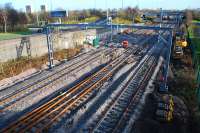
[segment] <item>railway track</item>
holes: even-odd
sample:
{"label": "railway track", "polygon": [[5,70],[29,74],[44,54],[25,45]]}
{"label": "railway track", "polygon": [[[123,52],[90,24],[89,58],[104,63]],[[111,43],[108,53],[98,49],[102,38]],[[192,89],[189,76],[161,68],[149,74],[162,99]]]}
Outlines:
{"label": "railway track", "polygon": [[117,59],[116,59],[112,61],[106,66],[96,73],[89,77],[70,89],[49,101],[38,108],[28,113],[20,118],[16,121],[12,123],[6,128],[0,131],[3,132],[21,132],[19,133],[28,132],[41,132],[48,128],[60,118],[63,116],[67,116],[74,110],[87,100],[92,94],[100,88],[103,83],[110,79],[114,72],[121,66],[122,66],[131,55],[127,52],[128,53],[120,55]]}
{"label": "railway track", "polygon": [[[131,83],[131,87],[136,88],[138,89],[134,91],[133,90],[132,88],[132,91],[133,91],[132,97],[129,102],[128,105],[123,113],[122,115],[121,113],[121,118],[119,120],[116,124],[115,128],[113,130],[114,133],[118,133],[119,131],[121,133],[126,125],[126,124],[131,116],[134,112],[134,110],[138,104],[142,95],[143,95],[144,90],[147,83],[146,81],[148,81],[150,76],[151,76],[151,74],[155,67],[155,62],[156,62],[155,58],[150,61],[152,61],[151,66],[148,70],[144,73],[144,76],[141,82],[141,85],[137,86],[136,81],[135,81]],[[129,88],[128,86],[128,92],[130,92],[131,90],[130,86]],[[143,75],[143,74],[139,73],[142,74],[138,76],[142,77]],[[127,97],[129,96],[127,95],[126,95]]]}
{"label": "railway track", "polygon": [[[159,57],[163,54],[164,49],[161,46],[160,49],[159,49],[154,53],[149,61],[150,61],[148,65],[147,63],[147,69],[143,71],[142,72],[144,73],[139,73],[139,77],[143,77],[143,78],[140,83],[142,85],[135,85],[138,83],[134,81],[130,83],[131,87],[131,88],[136,88],[135,92],[134,93],[131,97],[130,102],[129,101],[128,105],[118,121],[117,122],[113,130],[111,131],[114,133],[119,133],[124,132],[124,130],[130,119],[132,115],[133,115],[136,108],[136,107],[140,101],[141,98],[145,90],[145,88],[148,83],[149,82],[146,82],[150,80],[153,73],[158,62]],[[130,87],[127,87],[128,90]]]}
{"label": "railway track", "polygon": [[[49,88],[51,84],[59,82],[63,76],[70,73],[74,71],[79,67],[80,68],[82,68],[86,66],[90,63],[98,59],[101,55],[100,51],[99,53],[98,51],[97,55],[92,56],[90,57],[86,57],[85,60],[78,62],[78,61],[71,65],[60,70],[55,73],[54,73],[46,78],[38,81],[39,82],[29,84],[29,85],[24,87],[17,91],[1,99],[0,104],[1,107],[0,112],[7,110],[12,107],[12,105],[31,94],[41,89],[48,89],[48,86]],[[109,54],[108,50],[107,52],[106,50],[106,54]]]}
{"label": "railway track", "polygon": [[135,107],[139,101],[144,91],[145,86],[152,72],[157,60],[157,58],[152,56],[149,56],[144,62],[137,67],[133,75],[129,80],[124,86],[111,101],[101,113],[101,115],[97,116],[95,120],[91,121],[90,124],[85,127],[82,131],[83,132],[94,132],[98,133],[113,132],[119,132],[119,133],[123,131],[123,129],[128,121],[128,120],[133,112]]}
{"label": "railway track", "polygon": [[[43,75],[35,81],[34,81],[30,83],[28,83],[28,80],[30,80],[30,78],[34,78],[35,74],[33,77],[28,78],[23,81],[23,83],[21,83],[17,82],[17,83],[10,86],[4,88],[0,90],[1,93],[5,91],[5,90],[10,88],[16,85],[21,84],[23,84],[21,85],[25,87],[23,88],[25,88],[34,84],[41,81],[42,80],[43,80],[49,76],[51,76],[58,72],[64,70],[62,69],[66,69],[68,66],[72,65],[70,64],[71,65],[66,65],[61,67],[57,67],[56,70],[56,71]],[[87,53],[85,53],[78,55],[71,59],[74,59],[69,61],[69,62],[73,62],[72,61],[76,63],[77,62],[81,60],[79,59],[83,59],[88,57],[93,54],[100,52],[100,51],[92,51],[86,54]],[[1,99],[5,97],[0,96],[0,100]]]}
{"label": "railway track", "polygon": [[[33,78],[38,74],[42,72],[39,72],[34,75],[24,79],[23,81],[15,82],[17,83],[8,86],[1,89],[0,92],[3,92],[9,88],[10,88],[16,85],[21,84],[23,85],[21,86],[26,86],[30,85],[26,82],[29,82],[27,81]],[[46,74],[39,78],[35,81],[32,81],[35,83],[41,80],[46,78],[46,77],[50,76],[59,71],[66,68],[68,66],[64,65],[66,66],[61,66],[64,64],[60,64],[62,65],[59,65],[59,67],[56,67],[56,71],[55,71],[52,73],[50,73]],[[68,62],[77,61],[88,56],[89,55],[91,55],[95,52],[93,51],[91,51],[87,53],[84,53],[77,55],[69,60]],[[98,51],[94,51],[96,52],[94,53],[100,52]],[[0,99],[2,98],[0,95]]]}

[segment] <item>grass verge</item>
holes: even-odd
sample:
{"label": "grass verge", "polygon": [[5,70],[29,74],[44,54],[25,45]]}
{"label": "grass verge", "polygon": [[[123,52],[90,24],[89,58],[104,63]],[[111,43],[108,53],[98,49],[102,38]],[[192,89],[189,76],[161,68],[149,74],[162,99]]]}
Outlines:
{"label": "grass verge", "polygon": [[111,21],[115,24],[130,24],[134,23],[130,20],[122,18],[116,17],[118,18],[116,18]]}
{"label": "grass verge", "polygon": [[198,109],[198,105],[197,88],[197,84],[195,74],[195,70],[194,72],[192,61],[191,54],[192,53],[187,50],[188,52],[185,51],[184,56],[182,59],[178,60],[172,60],[173,72],[175,77],[174,79],[170,81],[169,85],[169,89],[172,94],[177,96],[181,98],[185,103],[186,104],[190,115],[189,119],[188,126],[190,132],[188,133],[195,133],[200,132],[200,112]]}
{"label": "grass verge", "polygon": [[66,24],[73,24],[86,23],[91,23],[96,21],[100,18],[96,16],[92,16],[92,17],[87,18],[77,21],[73,20],[69,20],[64,22]]}
{"label": "grass verge", "polygon": [[15,39],[23,36],[24,35],[29,35],[33,33],[30,31],[19,31],[19,32],[5,33],[0,33],[0,41],[4,40]]}

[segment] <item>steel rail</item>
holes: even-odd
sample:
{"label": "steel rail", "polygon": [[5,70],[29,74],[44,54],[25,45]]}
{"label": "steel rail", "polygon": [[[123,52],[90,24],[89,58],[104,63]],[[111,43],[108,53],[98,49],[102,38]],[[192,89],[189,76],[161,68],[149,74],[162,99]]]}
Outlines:
{"label": "steel rail", "polygon": [[150,75],[151,75],[155,67],[156,67],[158,57],[157,59],[158,56],[159,58],[164,50],[162,49],[157,56],[157,57],[154,57],[154,59],[151,64],[150,68],[146,73],[144,79],[143,79],[141,84],[138,88],[137,91],[129,103],[129,104],[125,111],[118,122],[117,123],[113,131],[111,132],[115,133],[120,132],[123,132],[119,130],[122,129],[126,124],[130,118],[131,113],[134,111],[134,105],[136,106],[140,99],[140,98],[144,91],[145,85],[149,83],[145,81],[149,81],[151,77]]}
{"label": "steel rail", "polygon": [[111,104],[111,106],[109,103],[109,106],[105,111],[103,114],[100,115],[103,115],[97,123],[95,127],[91,129],[90,127],[89,132],[92,132],[97,129],[97,128],[103,120],[105,117],[107,113],[115,103],[117,100],[118,99],[120,98],[124,91],[125,93],[126,89],[126,88],[130,83],[137,75],[137,73],[142,69],[141,65],[142,66],[148,61],[150,57],[146,58],[142,64],[139,65],[141,66],[138,66],[132,75],[134,76],[130,77],[130,78],[126,83],[123,88],[123,89],[120,90],[115,98],[116,98]]}
{"label": "steel rail", "polygon": [[[76,64],[74,63],[69,65],[68,65],[62,68],[60,68],[56,71],[54,72],[41,77],[41,78],[29,84],[27,84],[24,82],[22,83],[24,87],[22,87],[19,91],[18,89],[17,92],[31,86],[45,79],[46,79],[46,77],[55,75],[57,73],[67,68],[73,66],[71,65]],[[7,95],[6,97],[4,97],[0,98],[1,100],[4,99],[8,97]],[[81,59],[75,58],[77,60],[75,60],[77,64],[78,60],[79,60]],[[9,87],[5,88],[3,90],[4,92],[5,90],[9,88]],[[86,58],[89,56],[90,56],[90,54],[88,55],[87,56],[85,55],[83,56],[86,56],[85,59]],[[96,53],[100,52],[101,51],[97,51]],[[2,92],[2,91],[1,89],[0,92]],[[16,91],[14,92],[15,94],[16,92]],[[0,100],[0,105],[1,103],[1,102]],[[18,84],[17,82],[16,84]],[[11,94],[13,94],[12,92]]]}
{"label": "steel rail", "polygon": [[[31,90],[32,88],[33,87],[29,88],[28,88],[17,93],[13,95],[10,95],[12,96],[6,98],[1,101],[0,100],[0,104],[7,102],[8,102],[9,100],[13,100],[10,98],[14,98],[23,93],[26,91],[30,90],[29,89]],[[48,85],[50,84],[48,83],[45,84],[41,87],[39,87],[35,89],[27,94],[25,94],[19,98],[19,100],[15,100],[14,103],[14,104],[18,101],[22,99],[23,98],[27,97],[28,95],[33,93],[34,92],[40,90],[38,89],[42,89]],[[59,75],[60,76],[54,79],[51,79],[51,84],[53,80],[54,83],[55,82],[57,81],[65,75],[72,72],[73,70],[74,72],[77,68],[77,67],[70,70],[67,70],[67,71]],[[82,64],[78,64],[82,67],[86,65],[97,58],[97,57],[101,57],[100,56],[99,54],[98,56],[96,56],[89,60],[89,58],[86,62],[85,60]],[[5,110],[10,108],[13,105],[12,101],[9,103],[12,103],[12,104],[9,105],[0,110],[0,112],[6,111]],[[49,78],[45,79],[45,81],[49,79],[50,78],[51,78],[53,77],[49,77]],[[40,81],[39,85],[41,83]]]}
{"label": "steel rail", "polygon": [[[64,71],[68,68],[70,68],[80,63],[79,61],[81,60],[88,59],[86,58],[91,57],[92,53],[89,54],[84,56],[87,56],[80,59],[78,59],[74,58],[77,60],[73,61],[75,62],[69,65],[65,65],[67,66],[63,67],[56,71],[50,74],[44,76],[36,81],[32,82],[33,83],[28,84],[20,89],[21,90],[18,90],[13,93],[10,93],[12,94],[6,96],[6,97],[2,97],[0,101],[0,105],[2,104],[3,100],[7,100],[5,99],[8,98],[13,95],[21,91],[22,91],[27,88],[32,87],[32,86],[48,80],[49,79],[53,76],[58,74],[59,73],[63,72]],[[103,51],[97,51],[92,54],[98,54]]]}
{"label": "steel rail", "polygon": [[95,90],[97,89],[95,88],[99,88],[99,85],[103,84],[103,82],[107,81],[108,78],[110,78],[115,70],[127,60],[119,60],[115,65],[111,64],[111,68],[112,67],[114,66],[114,68],[110,71],[102,78],[97,82],[85,90],[83,91],[85,92],[81,93],[78,97],[77,95],[77,98],[72,100],[71,103],[68,104],[68,107],[67,107],[63,110],[55,117],[52,119],[50,119],[50,122],[46,124],[46,127],[45,125],[44,129],[39,128],[39,129],[35,132],[40,133],[45,129],[48,129],[49,128],[51,124],[53,124],[56,120],[57,119],[63,115],[68,111],[70,111],[71,106],[73,109],[73,105],[77,103],[75,102],[77,102],[83,98],[89,93]]}
{"label": "steel rail", "polygon": [[[137,81],[139,86],[135,86],[137,85],[133,82],[133,85],[137,88],[137,92],[133,92],[133,94],[129,96],[128,97],[132,99],[129,103],[129,101],[126,101],[127,105],[123,105],[122,108],[117,111],[119,113],[118,111],[120,110],[121,111],[121,115],[119,114],[116,116],[120,117],[119,121],[116,120],[118,120],[117,117],[112,119],[118,124],[112,125],[115,123],[111,122],[113,123],[109,126],[109,133],[112,129],[113,132],[117,132],[117,129],[118,131],[120,127],[118,127],[127,121],[123,118],[126,117],[129,111],[129,107],[137,102],[138,102],[139,98],[139,93],[140,91],[140,95],[144,90],[142,89],[145,85],[145,84],[149,77],[150,73],[151,72],[152,72],[156,62],[156,57],[155,57],[151,55],[150,56],[146,61],[147,62],[148,60],[148,64],[147,65],[150,66],[148,70],[147,68],[145,71],[145,73],[143,73],[143,67],[139,67],[141,68],[136,72],[139,74],[134,74],[134,76],[132,76],[132,79],[130,79],[129,80],[126,84],[121,94],[121,91],[119,92],[120,94],[117,99],[121,99],[119,98],[125,99],[122,97],[127,97],[125,93],[123,95],[123,92],[130,90],[128,91],[132,91],[127,87],[132,86],[132,85],[131,81],[132,80],[139,76],[139,77],[143,77],[140,79],[142,79],[141,81]],[[100,119],[94,128],[89,128],[89,132],[92,132],[97,131],[101,132],[102,131],[98,129],[103,121],[106,122],[106,121],[109,122],[109,116],[113,114],[110,112],[109,111],[111,108],[114,109],[116,105],[116,109],[117,109],[118,104],[116,104],[117,100],[113,101],[115,102],[111,102],[111,106],[110,104],[108,108],[103,114],[102,113],[103,117],[100,117]],[[149,65],[149,61],[152,64],[150,65]],[[114,129],[110,127],[114,126]],[[130,93],[128,92],[127,94],[129,95]],[[162,53],[162,49],[161,52],[158,54]],[[138,98],[137,100],[136,102],[136,98]],[[143,66],[145,63],[144,61]],[[125,120],[122,122],[120,121]],[[108,121],[106,120],[107,118],[108,120]],[[105,117],[107,116],[108,118]],[[104,128],[106,128],[105,126]],[[131,98],[132,97],[134,98]],[[124,106],[126,107],[123,107]]]}
{"label": "steel rail", "polygon": [[152,72],[154,67],[155,67],[155,61],[156,63],[155,58],[149,70],[148,69],[144,76],[144,80],[143,78],[142,82],[140,86],[138,86],[137,91],[133,96],[133,97],[129,103],[128,107],[126,108],[117,124],[113,130],[112,132],[115,133],[119,132],[119,129],[123,128],[122,127],[121,125],[124,123],[128,122],[123,119],[127,118],[128,119],[127,117],[129,113],[130,115],[130,111],[134,111],[130,109],[133,105],[138,103],[140,99],[141,93],[143,93],[144,89],[145,86],[147,82],[145,81],[148,81],[150,73]]}
{"label": "steel rail", "polygon": [[[111,106],[108,112],[106,112],[104,116],[101,120],[101,121],[98,125],[94,130],[98,132],[99,131],[105,132],[109,131],[109,132],[113,132],[113,131],[115,128],[116,124],[115,122],[116,122],[119,121],[117,117],[120,117],[118,118],[122,117],[122,116],[127,109],[127,105],[123,105],[122,108],[120,107],[122,109],[118,109],[117,104],[117,99]],[[107,121],[109,122],[109,120],[110,119],[114,119],[112,120],[116,121],[111,124],[107,130],[108,131],[106,131],[106,127],[104,127],[103,131],[101,131],[103,130],[98,128],[102,125],[100,124],[104,124],[101,122],[106,121],[104,120],[107,119],[108,119],[108,120],[106,120]],[[111,118],[108,116],[111,108],[115,108],[119,110],[116,110],[118,114],[116,118]],[[124,92],[123,90],[124,94],[123,92],[118,98],[119,99],[123,99],[125,100],[123,97],[123,96],[128,89],[128,87],[130,83],[130,81],[126,87],[124,87]],[[129,97],[127,97],[128,99],[126,99],[127,101],[124,103],[130,104],[131,101],[128,101],[130,100],[129,98],[132,97],[132,96],[135,97],[136,95],[136,93],[134,92],[131,93]],[[140,70],[143,70],[143,66]],[[130,80],[132,80],[136,78],[137,76],[134,78]],[[144,76],[148,73],[146,72]],[[137,72],[140,73],[140,71]],[[141,79],[144,81],[143,79],[145,78]],[[138,91],[140,89],[136,90]],[[138,88],[140,87],[136,87]],[[126,107],[123,107],[124,106]]]}
{"label": "steel rail", "polygon": [[[68,98],[70,94],[69,94],[71,90],[71,93],[76,91],[76,89],[72,88],[74,89],[70,89],[68,92],[67,94],[67,92],[64,94],[60,95],[56,98],[54,99],[53,99],[46,104],[33,111],[29,113],[25,116],[24,116],[17,121],[13,123],[8,127],[3,130],[4,131],[11,131],[17,128],[17,126],[18,126],[22,123],[20,122],[24,123],[22,122],[27,122],[28,118],[30,118],[30,119],[34,117],[35,117],[35,116],[38,110],[40,114],[41,111],[44,111],[45,113],[45,109],[44,108],[49,106],[50,104],[50,107],[48,109],[54,106],[54,107],[56,106],[51,103],[52,102],[56,101],[54,100],[57,99],[58,101],[58,98],[60,102],[61,101],[65,98],[62,98],[62,96],[68,96]],[[87,78],[89,79],[86,79],[86,81],[84,81],[78,84],[75,88],[80,87],[81,84],[82,86],[84,82],[85,83],[87,81],[91,80],[91,78]],[[93,77],[98,76],[96,75],[103,71],[105,71],[105,67],[103,70],[102,68],[100,72],[95,74]],[[101,80],[99,82],[95,83],[95,85],[99,83]],[[93,87],[95,86],[93,85],[92,85]],[[73,99],[74,98],[70,99],[73,100]],[[70,102],[69,99],[68,102]],[[59,101],[55,102],[58,103],[58,102]],[[30,116],[33,115],[33,117]],[[85,93],[84,94],[85,96]]]}

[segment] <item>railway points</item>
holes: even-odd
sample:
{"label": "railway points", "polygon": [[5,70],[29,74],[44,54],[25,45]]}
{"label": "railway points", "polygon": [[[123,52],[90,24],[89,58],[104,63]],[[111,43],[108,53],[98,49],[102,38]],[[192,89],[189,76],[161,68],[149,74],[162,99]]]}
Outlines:
{"label": "railway points", "polygon": [[[157,35],[153,30],[149,31],[145,29],[141,31],[139,30],[129,34],[118,34],[113,37],[113,42],[109,42],[115,47],[111,48],[100,48],[94,51],[89,52],[79,56],[79,57],[73,59],[64,65],[53,68],[54,69],[47,74],[43,75],[41,73],[41,79],[33,80],[27,79],[28,82],[24,83],[20,83],[17,85],[11,86],[13,90],[9,93],[9,88],[1,90],[3,91],[1,92],[8,91],[7,95],[2,95],[0,105],[1,103],[1,115],[5,117],[12,118],[16,114],[6,114],[9,110],[13,110],[17,109],[17,105],[19,105],[24,102],[34,94],[38,91],[50,89],[51,85],[61,84],[67,80],[66,75],[71,75],[67,73],[79,72],[76,69],[84,69],[87,65],[91,65],[93,62],[101,60],[102,56],[100,56],[103,52],[107,58],[104,66],[98,70],[93,74],[72,87],[67,89],[63,89],[63,91],[53,97],[49,101],[45,102],[39,106],[24,114],[16,121],[12,122],[7,127],[2,129],[2,132],[42,132],[47,130],[53,125],[57,124],[58,119],[70,117],[69,119],[73,120],[74,115],[83,107],[87,106],[94,95],[98,95],[102,90],[105,86],[104,84],[112,81],[117,72],[124,68],[128,64],[136,64],[130,70],[135,71],[134,76],[130,78],[126,84],[132,81],[140,83],[139,78],[135,75],[151,75],[149,71],[154,71],[152,70],[155,66],[158,59],[158,53],[156,56],[156,51],[160,51],[162,50],[156,47],[163,47],[164,49],[164,44],[156,45],[157,41]],[[121,89],[117,90],[122,92],[116,95],[114,103],[121,99],[120,97],[127,97],[124,95],[130,93],[132,92],[127,88],[130,91],[127,93],[126,89]],[[139,93],[137,97],[141,96],[144,90],[141,93],[138,84],[138,92],[135,90],[132,95]],[[145,80],[141,78],[141,86],[145,87],[146,81],[144,85],[142,83],[151,77],[146,76]],[[120,42],[124,40],[128,40],[128,44],[125,48]],[[102,122],[98,122],[99,124],[93,129],[94,131],[99,130],[98,126]],[[88,127],[90,132],[91,128],[88,124],[83,130],[86,131],[85,128]],[[135,77],[139,81],[134,81]],[[25,109],[30,106],[24,106]],[[138,37],[137,34],[142,35]],[[153,65],[152,69],[150,63]],[[134,104],[131,102],[127,104]],[[146,74],[143,73],[147,70]],[[20,88],[21,85],[24,88]],[[115,106],[121,106],[120,104]],[[163,35],[168,35],[167,33]],[[101,119],[103,120],[103,116]],[[126,94],[121,93],[123,92]]]}
{"label": "railway points", "polygon": [[[153,94],[156,100],[156,107],[154,110],[155,119],[160,122],[167,123],[172,121],[176,113],[174,110],[176,104],[172,96],[168,94],[168,83],[172,51],[177,33],[183,23],[183,12],[170,12],[161,10],[161,12],[153,12],[152,15],[156,16],[156,22],[149,24],[116,24],[112,23],[112,17],[109,17],[109,22],[107,22],[108,16],[94,22],[88,23],[71,24],[61,23],[62,18],[59,18],[60,23],[54,23],[46,24],[43,28],[48,51],[48,68],[41,70],[37,73],[20,81],[4,87],[0,88],[0,133],[41,133],[45,132],[54,133],[64,132],[75,133],[125,133],[132,132],[136,122],[140,118],[146,104],[149,95]],[[57,50],[53,47],[56,41],[66,45],[68,39],[72,39],[75,45],[84,42],[79,54],[68,60],[63,60],[59,63],[55,65],[54,52]],[[167,16],[174,18],[172,22],[171,19],[161,20]],[[68,28],[78,32],[72,35]],[[92,31],[94,35],[89,35],[88,29]],[[20,49],[20,58],[23,53],[23,49]],[[117,17],[113,14],[113,18]],[[69,35],[64,34],[69,32]]]}

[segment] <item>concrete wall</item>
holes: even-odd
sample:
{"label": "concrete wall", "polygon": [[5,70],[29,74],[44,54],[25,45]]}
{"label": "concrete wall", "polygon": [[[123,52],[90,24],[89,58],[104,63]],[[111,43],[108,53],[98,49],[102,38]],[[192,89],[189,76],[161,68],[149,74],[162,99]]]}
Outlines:
{"label": "concrete wall", "polygon": [[[96,30],[89,30],[85,31],[73,31],[56,34],[54,34],[53,39],[53,41],[54,49],[57,50],[65,49],[74,47],[76,44],[79,45],[83,44],[83,42],[86,38],[86,36],[96,36]],[[17,57],[17,52],[16,47],[20,46],[21,38],[17,38],[17,39],[8,40],[0,41],[0,62],[4,62],[11,59],[16,59]],[[48,52],[46,35],[41,34],[39,35],[34,35],[30,36],[31,47],[31,51],[32,57],[42,56]],[[27,56],[26,48],[25,45],[22,54],[22,56]]]}

